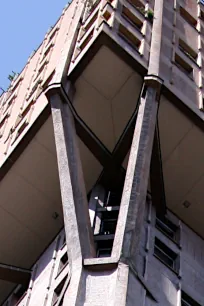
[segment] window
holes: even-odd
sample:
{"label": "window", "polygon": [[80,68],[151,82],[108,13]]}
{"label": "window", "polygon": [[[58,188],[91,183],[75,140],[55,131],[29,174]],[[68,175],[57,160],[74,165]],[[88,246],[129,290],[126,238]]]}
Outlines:
{"label": "window", "polygon": [[[89,11],[89,15],[93,12],[100,2],[100,0],[95,0],[97,1],[93,1],[93,3]],[[87,18],[88,18],[88,17],[87,16]]]}
{"label": "window", "polygon": [[117,192],[109,191],[107,193],[105,205],[106,207],[108,206],[112,207],[113,206],[120,206],[121,196],[121,192]]}
{"label": "window", "polygon": [[16,96],[14,96],[14,97],[10,99],[7,103],[6,107],[3,113],[5,114],[8,110],[10,107],[15,101]]}
{"label": "window", "polygon": [[202,306],[199,304],[188,295],[184,292],[182,290],[181,297],[181,306]]}
{"label": "window", "polygon": [[185,20],[186,21],[191,25],[196,28],[197,22],[197,20],[189,13],[182,7],[180,5],[180,14]]}
{"label": "window", "polygon": [[25,121],[20,128],[19,128],[13,141],[11,144],[12,146],[14,144],[17,139],[18,139],[25,129],[27,127],[28,123],[29,122]]}
{"label": "window", "polygon": [[62,291],[65,284],[65,282],[67,278],[68,277],[65,277],[56,288],[54,291],[52,302],[52,306],[56,305],[57,302]]}
{"label": "window", "polygon": [[80,47],[81,52],[84,48],[85,48],[92,38],[94,33],[94,29],[91,30],[91,31],[81,44]]}
{"label": "window", "polygon": [[101,222],[100,231],[100,235],[107,235],[114,234],[116,229],[117,222],[118,216],[118,211],[104,211],[106,212],[102,212]]}
{"label": "window", "polygon": [[53,41],[53,39],[57,33],[59,29],[59,27],[55,27],[57,28],[53,29],[52,33],[51,33],[49,38],[48,41],[47,46],[52,39]]}
{"label": "window", "polygon": [[68,263],[68,256],[67,252],[61,257],[59,265],[58,274],[61,272]]}
{"label": "window", "polygon": [[132,24],[132,25],[137,27],[140,32],[143,25],[143,22],[134,15],[128,8],[124,6],[122,11],[122,15],[126,20]]}
{"label": "window", "polygon": [[145,15],[145,5],[139,0],[128,0],[128,2],[134,6],[142,15]]}
{"label": "window", "polygon": [[175,62],[176,66],[191,78],[193,77],[193,68],[183,59],[177,54],[175,54]]}
{"label": "window", "polygon": [[139,39],[131,32],[124,26],[121,24],[120,23],[119,30],[119,35],[131,45],[134,49],[138,50],[140,46],[141,43]]}
{"label": "window", "polygon": [[87,32],[97,19],[98,15],[98,11],[94,14],[93,15],[89,22],[88,22],[86,26],[84,26],[84,35],[86,31]]}
{"label": "window", "polygon": [[178,255],[174,252],[162,242],[157,238],[155,238],[154,254],[160,261],[175,271],[179,270],[177,268],[177,260]]}
{"label": "window", "polygon": [[165,218],[161,219],[157,217],[156,221],[156,225],[155,225],[158,230],[159,230],[165,235],[171,239],[175,241],[177,240],[177,235],[176,235],[178,230],[177,226],[171,222],[171,221],[164,217]]}
{"label": "window", "polygon": [[97,257],[110,257],[111,255],[113,243],[113,239],[109,240],[101,240],[97,242]]}
{"label": "window", "polygon": [[186,44],[183,40],[179,39],[179,49],[189,58],[195,62],[196,62],[197,58],[197,54],[191,47]]}

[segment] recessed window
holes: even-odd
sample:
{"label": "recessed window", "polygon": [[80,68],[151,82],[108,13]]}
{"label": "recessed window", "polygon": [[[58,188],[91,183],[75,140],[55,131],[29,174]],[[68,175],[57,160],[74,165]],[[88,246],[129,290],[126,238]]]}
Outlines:
{"label": "recessed window", "polygon": [[108,211],[102,212],[101,221],[100,231],[100,235],[110,235],[115,233],[118,217],[118,211],[114,210],[115,211]]}
{"label": "recessed window", "polygon": [[49,38],[48,41],[47,46],[51,40],[53,40],[59,29],[59,27],[55,27],[57,28],[53,29],[52,33],[51,33]]}
{"label": "recessed window", "polygon": [[139,39],[131,32],[124,26],[121,24],[120,23],[119,30],[119,35],[131,45],[134,49],[138,50],[140,46],[141,43]]}
{"label": "recessed window", "polygon": [[56,305],[56,304],[63,289],[65,282],[67,278],[68,277],[65,277],[56,288],[54,291],[52,302],[52,306]]}
{"label": "recessed window", "polygon": [[197,22],[197,20],[187,11],[181,6],[180,7],[180,14],[185,20],[186,21],[191,25],[196,28]]}
{"label": "recessed window", "polygon": [[165,235],[176,242],[177,238],[178,227],[169,220],[166,218],[162,218],[164,219],[157,218],[156,221],[156,228],[162,232]]}
{"label": "recessed window", "polygon": [[26,120],[18,130],[15,137],[13,142],[10,144],[13,145],[14,144],[17,139],[18,139],[25,129],[27,127],[28,123]]}
{"label": "recessed window", "polygon": [[94,33],[94,29],[93,28],[89,34],[81,44],[80,47],[81,52],[84,48],[85,48],[92,38]]}
{"label": "recessed window", "polygon": [[136,26],[141,32],[142,25],[143,27],[143,22],[134,15],[127,7],[123,6],[122,12],[122,16],[129,22],[134,26]]}
{"label": "recessed window", "polygon": [[128,2],[134,6],[142,15],[145,15],[145,5],[139,0],[128,0]]}
{"label": "recessed window", "polygon": [[191,65],[189,64],[182,58],[177,54],[175,54],[175,62],[176,66],[191,78],[193,77],[193,69]]}
{"label": "recessed window", "polygon": [[179,39],[179,49],[189,58],[195,62],[196,62],[198,54],[197,56],[197,54],[190,46],[186,44],[183,40]]}
{"label": "recessed window", "polygon": [[154,252],[155,258],[156,256],[159,260],[170,268],[177,272],[177,259],[178,255],[173,251],[157,238],[155,238]]}
{"label": "recessed window", "polygon": [[9,116],[8,113],[7,113],[0,122],[0,131],[1,129],[4,125]]}
{"label": "recessed window", "polygon": [[84,35],[94,23],[97,19],[98,15],[98,11],[94,14],[93,15],[89,22],[88,22],[86,26],[84,26]]}
{"label": "recessed window", "polygon": [[97,257],[110,257],[111,255],[113,244],[113,239],[109,239],[111,240],[101,240],[97,242]]}
{"label": "recessed window", "polygon": [[67,252],[61,257],[59,265],[58,274],[63,270],[68,263],[68,256]]}
{"label": "recessed window", "polygon": [[188,295],[184,292],[182,290],[181,299],[181,306],[202,306],[194,300]]}
{"label": "recessed window", "polygon": [[111,15],[111,14],[108,10],[108,9],[104,12],[103,16],[106,21],[106,22],[110,19]]}

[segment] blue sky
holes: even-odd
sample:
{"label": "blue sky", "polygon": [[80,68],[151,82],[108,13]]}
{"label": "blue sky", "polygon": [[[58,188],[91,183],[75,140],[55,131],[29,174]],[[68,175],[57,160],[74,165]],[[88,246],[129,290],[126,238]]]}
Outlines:
{"label": "blue sky", "polygon": [[57,20],[66,4],[68,3],[68,0],[8,0],[6,1],[1,1],[0,32],[0,87],[2,87],[6,90],[9,84],[8,76],[12,71],[19,72],[23,69],[31,52],[37,48],[43,39],[46,32]]}

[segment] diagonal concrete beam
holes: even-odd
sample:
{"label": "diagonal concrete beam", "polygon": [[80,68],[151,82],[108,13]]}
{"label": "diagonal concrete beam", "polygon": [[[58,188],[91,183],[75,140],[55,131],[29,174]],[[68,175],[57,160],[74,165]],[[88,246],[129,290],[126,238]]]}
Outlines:
{"label": "diagonal concrete beam", "polygon": [[128,165],[122,197],[120,210],[113,247],[112,256],[118,258],[129,258],[132,256],[136,256],[138,250],[140,233],[143,221],[144,210],[149,176],[151,156],[156,123],[157,119],[158,103],[158,90],[157,86],[161,86],[161,82],[159,78],[150,76],[146,78],[145,81],[144,90],[140,98],[140,103],[131,149]]}
{"label": "diagonal concrete beam", "polygon": [[51,107],[53,123],[57,157],[60,183],[65,230],[68,249],[68,254],[71,266],[76,265],[81,266],[82,258],[87,258],[95,256],[93,235],[91,229],[86,192],[80,156],[78,145],[74,120],[72,113],[68,104],[63,102],[59,93],[60,88],[47,91],[47,96],[51,104]]}

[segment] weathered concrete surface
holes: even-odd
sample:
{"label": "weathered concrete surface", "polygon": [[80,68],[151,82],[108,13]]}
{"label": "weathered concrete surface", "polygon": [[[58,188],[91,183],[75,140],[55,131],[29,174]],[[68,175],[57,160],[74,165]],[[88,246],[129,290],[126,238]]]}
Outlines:
{"label": "weathered concrete surface", "polygon": [[113,256],[120,258],[121,255],[124,258],[129,258],[135,253],[136,247],[139,241],[139,235],[138,235],[142,225],[144,206],[146,195],[149,175],[149,171],[152,148],[155,126],[157,115],[158,103],[156,100],[156,90],[153,88],[147,88],[146,97],[141,99],[133,140],[129,160],[126,176],[123,193],[122,197],[117,229],[113,249]]}
{"label": "weathered concrete surface", "polygon": [[76,261],[81,263],[82,258],[94,257],[93,239],[93,235],[91,231],[90,220],[88,210],[88,206],[84,181],[76,133],[73,118],[70,110],[68,104],[64,104],[60,99],[58,95],[55,95],[50,97],[54,130],[59,171],[62,200],[64,215],[65,231],[67,239],[68,251],[70,260],[72,263]]}
{"label": "weathered concrete surface", "polygon": [[159,76],[160,74],[160,64],[161,66],[160,58],[162,42],[162,35],[163,15],[163,11],[164,1],[162,0],[155,0],[154,9],[154,19],[152,29],[152,34],[151,43],[150,54],[148,72],[149,75],[154,75]]}

